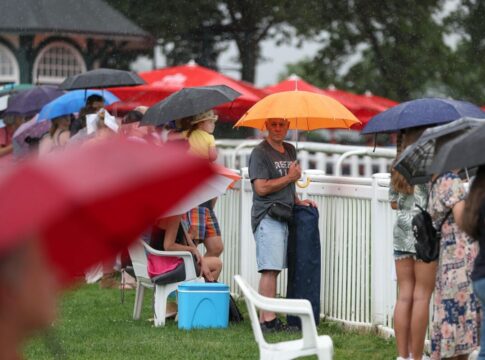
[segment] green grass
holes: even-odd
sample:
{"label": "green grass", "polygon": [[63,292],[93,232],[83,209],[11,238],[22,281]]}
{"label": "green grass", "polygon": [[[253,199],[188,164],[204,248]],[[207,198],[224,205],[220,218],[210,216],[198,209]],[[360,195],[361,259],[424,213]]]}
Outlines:
{"label": "green grass", "polygon": [[[40,336],[27,344],[24,351],[26,359],[186,359],[258,359],[258,349],[254,340],[249,320],[243,304],[241,306],[245,319],[241,324],[232,325],[227,329],[212,329],[185,331],[179,330],[174,320],[169,320],[165,328],[155,328],[148,319],[152,317],[150,297],[146,294],[142,320],[135,321],[131,319],[134,300],[134,291],[127,291],[124,305],[120,303],[120,295],[118,290],[101,290],[95,285],[87,285],[65,295],[61,302],[61,319],[56,326],[49,334]],[[334,343],[335,353],[334,359],[351,359],[368,360],[390,359],[395,357],[395,346],[393,340],[386,340],[369,333],[348,332],[335,323],[322,322],[318,329],[319,334],[326,334],[331,336]],[[296,337],[286,334],[274,334],[267,339],[272,342],[289,339]]]}

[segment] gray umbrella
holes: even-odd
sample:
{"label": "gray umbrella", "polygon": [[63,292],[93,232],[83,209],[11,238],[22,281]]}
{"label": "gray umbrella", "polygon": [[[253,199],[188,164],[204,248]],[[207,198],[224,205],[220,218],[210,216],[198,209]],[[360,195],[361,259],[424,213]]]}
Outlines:
{"label": "gray umbrella", "polygon": [[434,174],[441,174],[445,172],[457,169],[472,168],[485,164],[485,124],[473,130],[464,134],[443,145],[437,153],[435,159],[429,167],[429,173]]}
{"label": "gray umbrella", "polygon": [[456,121],[440,126],[427,129],[415,143],[407,147],[402,153],[394,167],[396,171],[400,172],[411,185],[427,183],[431,178],[430,167],[434,159],[439,157],[435,155],[437,142],[445,142],[464,134],[485,124],[485,119],[463,118]]}
{"label": "gray umbrella", "polygon": [[240,96],[240,93],[225,85],[216,85],[212,86],[208,86],[184,88],[174,93],[163,100],[150,107],[145,114],[140,125],[161,125],[173,120],[179,119],[198,114],[204,112],[224,103],[230,102]]}
{"label": "gray umbrella", "polygon": [[145,81],[134,72],[114,69],[100,68],[72,76],[65,79],[59,86],[62,89],[67,90],[101,88],[119,87],[130,86],[135,86],[145,84]]}

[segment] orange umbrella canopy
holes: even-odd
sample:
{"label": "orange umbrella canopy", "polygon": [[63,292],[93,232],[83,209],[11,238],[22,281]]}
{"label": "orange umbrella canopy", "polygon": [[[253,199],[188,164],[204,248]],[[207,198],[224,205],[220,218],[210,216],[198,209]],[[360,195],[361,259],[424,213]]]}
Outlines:
{"label": "orange umbrella canopy", "polygon": [[265,123],[267,119],[278,118],[287,119],[290,123],[290,129],[307,130],[307,131],[325,128],[349,128],[355,124],[360,124],[360,122],[347,108],[337,101],[327,96],[305,91],[286,91],[273,94],[266,97],[259,101],[249,109],[235,125],[237,127],[241,126],[257,128],[261,130],[265,130]]}

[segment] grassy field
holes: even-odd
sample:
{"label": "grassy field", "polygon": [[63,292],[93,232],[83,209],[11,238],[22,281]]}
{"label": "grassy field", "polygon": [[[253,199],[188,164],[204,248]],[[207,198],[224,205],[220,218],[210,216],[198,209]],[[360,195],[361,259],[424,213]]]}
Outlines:
{"label": "grassy field", "polygon": [[[124,305],[120,303],[120,293],[116,290],[101,290],[95,285],[87,285],[65,295],[61,303],[61,319],[54,329],[48,334],[40,336],[25,346],[25,359],[176,359],[258,359],[258,349],[254,340],[248,317],[244,311],[245,321],[236,325],[231,325],[228,329],[214,330],[210,329],[186,331],[179,330],[175,322],[171,319],[164,328],[155,328],[148,319],[152,317],[151,310],[151,300],[147,295],[141,321],[135,321],[131,319],[134,300],[134,291],[127,291]],[[335,323],[323,322],[318,329],[319,334],[326,334],[331,336],[334,343],[335,353],[334,359],[387,360],[395,357],[394,340],[385,340],[374,335],[345,331]],[[291,338],[291,334],[274,334],[267,339],[272,342]],[[242,303],[241,308],[245,311]]]}

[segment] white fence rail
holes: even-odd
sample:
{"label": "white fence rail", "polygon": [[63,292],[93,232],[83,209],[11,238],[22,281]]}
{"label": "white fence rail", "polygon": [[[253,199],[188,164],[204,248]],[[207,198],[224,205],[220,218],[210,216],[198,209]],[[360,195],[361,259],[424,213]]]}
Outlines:
{"label": "white fence rail", "polygon": [[[324,171],[328,175],[347,175],[355,177],[362,176],[369,177],[376,173],[385,173],[389,171],[389,168],[395,156],[395,149],[379,148],[374,149],[369,147],[340,145],[309,142],[299,142],[297,147],[298,149],[298,158],[303,170],[316,169]],[[249,157],[252,150],[262,140],[216,140],[219,155],[218,162],[230,168],[243,168],[248,166]]]}
{"label": "white fence rail", "polygon": [[[387,332],[392,330],[392,315],[396,292],[396,285],[392,277],[394,264],[392,246],[392,226],[395,218],[388,202],[389,174],[377,174],[370,178],[341,177],[320,175],[312,177],[312,183],[299,195],[315,200],[318,204],[320,215],[321,258],[322,262],[321,290],[321,315],[331,319],[354,325],[369,326],[379,326]],[[256,270],[255,245],[250,224],[250,212],[252,204],[252,193],[249,180],[246,175],[238,186],[220,198],[215,209],[220,221],[225,249],[223,255],[224,264],[221,281],[231,285],[232,291],[238,291],[232,279],[234,274],[241,274],[256,289],[258,285],[259,275]],[[285,296],[286,286],[286,271],[279,278],[278,291],[280,295]]]}

